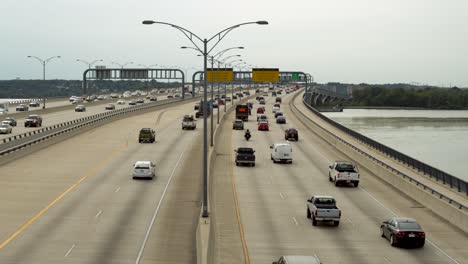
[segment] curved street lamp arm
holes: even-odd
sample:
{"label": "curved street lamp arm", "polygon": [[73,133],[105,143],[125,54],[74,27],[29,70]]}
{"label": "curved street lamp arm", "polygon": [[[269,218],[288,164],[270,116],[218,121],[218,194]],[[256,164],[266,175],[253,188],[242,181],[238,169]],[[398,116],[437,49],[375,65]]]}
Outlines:
{"label": "curved street lamp arm", "polygon": [[49,58],[44,61],[45,64],[46,62],[46,64],[50,61],[55,58],[61,58],[61,56],[53,56]]}
{"label": "curved street lamp arm", "polygon": [[237,54],[235,55],[228,56],[222,59],[221,62],[224,63],[227,59],[235,57],[241,57],[241,55]]}
{"label": "curved street lamp arm", "polygon": [[218,59],[226,52],[233,49],[244,49],[244,47],[230,47],[232,48],[228,48],[223,50],[219,52],[214,55],[213,56],[213,57],[217,57],[217,59]]}
{"label": "curved street lamp arm", "polygon": [[203,54],[203,52],[199,46],[193,41],[193,37],[194,37],[199,40],[199,41],[204,42],[204,40],[194,33],[182,27],[169,23],[165,22],[153,21],[143,21],[143,24],[155,24],[153,23],[167,25],[175,28],[182,32],[192,43],[196,48],[197,50]]}
{"label": "curved street lamp arm", "polygon": [[256,22],[247,22],[235,25],[227,28],[219,32],[210,38],[208,41],[209,42],[215,38],[218,37],[218,39],[217,41],[211,48],[208,52],[209,54],[219,43],[228,33],[234,29],[244,25],[251,24],[258,24],[258,21],[254,21]]}
{"label": "curved street lamp arm", "polygon": [[45,62],[45,61],[38,57],[34,56],[26,56],[29,58],[33,58],[37,60],[42,64],[46,63]]}
{"label": "curved street lamp arm", "polygon": [[102,59],[98,59],[98,60],[93,61],[89,64],[92,65],[100,61],[104,61]]}

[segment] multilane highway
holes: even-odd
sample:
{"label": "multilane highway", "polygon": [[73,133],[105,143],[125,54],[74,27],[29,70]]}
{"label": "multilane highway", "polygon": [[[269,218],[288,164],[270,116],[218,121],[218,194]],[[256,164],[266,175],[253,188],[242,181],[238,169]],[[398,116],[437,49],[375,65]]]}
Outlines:
{"label": "multilane highway", "polygon": [[[196,130],[181,130],[182,115],[193,113],[194,101],[175,107],[165,107],[157,111],[120,120],[88,131],[1,166],[0,193],[0,263],[196,263],[195,233],[201,204],[201,144],[202,120],[198,121]],[[136,160],[152,160],[156,165],[156,178],[151,181],[131,179],[132,166]],[[150,127],[156,130],[156,142],[152,144],[137,144],[138,133],[141,127]]]}
{"label": "multilane highway", "polygon": [[[196,263],[195,232],[200,211],[201,183],[201,140],[202,122],[200,118],[195,131],[181,130],[181,119],[184,114],[193,113],[193,102],[124,119],[90,130],[1,166],[0,195],[0,263]],[[274,99],[268,96],[267,105],[271,132],[256,131],[255,113],[246,125],[253,133],[252,141],[246,142],[241,131],[232,131],[233,114],[222,124],[217,144],[217,157],[211,177],[211,218],[214,225],[212,263],[246,263],[269,263],[283,255],[299,254],[306,255],[317,254],[324,263],[466,263],[468,256],[466,235],[441,219],[418,203],[381,181],[371,172],[361,167],[362,180],[359,188],[345,187],[338,188],[328,181],[327,168],[331,160],[348,159],[315,135],[291,109],[307,112],[298,96],[293,102],[292,95],[283,95],[282,109],[287,119],[287,125],[275,125],[271,111]],[[423,249],[394,248],[378,234],[381,220],[394,215],[415,217],[426,231],[428,241]],[[323,225],[314,227],[306,216],[305,201],[313,194],[327,194],[335,196],[343,212],[341,224],[337,227]],[[283,130],[295,126],[299,131],[300,142],[292,142],[294,164],[273,164],[270,158],[269,144],[284,140]],[[156,178],[151,181],[132,180],[130,175],[134,161],[147,159],[156,163]],[[233,150],[241,146],[252,146],[256,151],[257,167],[235,167]],[[156,142],[152,144],[137,144],[138,130],[143,127],[153,127],[156,131]]]}
{"label": "multilane highway", "polygon": [[[284,96],[281,108],[287,118],[287,125],[275,124],[272,109],[274,98],[268,96],[266,108],[270,123],[270,132],[257,131],[255,113],[245,125],[252,131],[252,138],[249,142],[244,139],[242,131],[232,130],[233,114],[223,124],[219,142],[226,142],[217,146],[217,157],[212,180],[213,223],[215,226],[213,263],[270,263],[283,255],[310,255],[317,254],[323,263],[468,263],[467,235],[446,222],[420,204],[378,179],[373,172],[361,167],[361,183],[358,188],[348,187],[336,187],[328,179],[328,166],[335,160],[346,160],[350,159],[323,141],[306,126],[303,120],[292,112],[291,106],[314,118],[302,104],[300,95],[291,103],[292,95]],[[411,217],[417,219],[427,233],[426,247],[419,249],[393,248],[385,238],[380,237],[380,225],[383,220],[393,216]],[[342,219],[339,227],[327,225],[312,226],[311,220],[306,218],[306,200],[315,194],[330,195],[335,197],[342,212]],[[299,142],[291,142],[293,150],[293,164],[274,164],[270,159],[270,145],[277,142],[284,142],[284,129],[294,127],[299,129]],[[252,147],[256,152],[256,167],[237,167],[234,163],[234,150],[239,147]]]}
{"label": "multilane highway", "polygon": [[[118,105],[117,103],[118,99],[112,99],[114,100],[109,100],[104,104],[95,105],[91,106],[87,106],[87,104],[82,104],[86,106],[86,112],[75,112],[74,108],[68,110],[53,112],[41,115],[40,115],[43,119],[42,127],[51,126],[72,120],[105,112],[110,110],[105,110],[105,105],[111,103],[115,105],[116,109],[119,109],[129,107],[128,102],[131,100],[125,99],[127,104],[123,105]],[[24,127],[24,122],[26,117],[22,118],[17,118],[17,126],[13,127],[13,130],[11,134],[0,134],[0,140],[9,137],[27,132],[30,132],[42,128],[40,127]],[[167,95],[157,95],[158,101],[167,99]],[[145,99],[145,103],[150,103],[149,99]],[[30,111],[30,114],[35,114],[34,111]],[[72,105],[69,101],[67,105]],[[4,118],[1,115],[0,118]],[[144,98],[143,96],[140,98]]]}

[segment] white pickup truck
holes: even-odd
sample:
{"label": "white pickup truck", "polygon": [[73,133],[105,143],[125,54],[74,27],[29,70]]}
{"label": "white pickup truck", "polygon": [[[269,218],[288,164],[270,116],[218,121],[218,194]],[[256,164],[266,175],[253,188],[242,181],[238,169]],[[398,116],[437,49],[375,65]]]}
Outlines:
{"label": "white pickup truck", "polygon": [[333,222],[334,225],[337,226],[339,225],[341,215],[341,211],[336,205],[336,201],[333,197],[329,196],[320,196],[316,195],[311,197],[313,198],[307,200],[307,218],[312,218],[312,223],[315,227],[319,221],[324,221]]}
{"label": "white pickup truck", "polygon": [[182,124],[182,129],[196,129],[196,121],[193,116],[194,115],[186,115],[183,117]]}
{"label": "white pickup truck", "polygon": [[334,182],[336,187],[342,184],[346,184],[353,183],[354,187],[358,187],[360,179],[359,171],[356,165],[351,162],[345,161],[337,161],[329,166],[329,181]]}

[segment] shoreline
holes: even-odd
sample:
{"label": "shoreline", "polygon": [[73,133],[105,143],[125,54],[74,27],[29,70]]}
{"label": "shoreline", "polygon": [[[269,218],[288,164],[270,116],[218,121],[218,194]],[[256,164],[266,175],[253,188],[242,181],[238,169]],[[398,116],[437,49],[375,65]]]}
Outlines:
{"label": "shoreline", "polygon": [[343,109],[366,109],[385,110],[425,110],[444,111],[468,111],[468,109],[440,109],[430,108],[410,107],[387,107],[381,106],[383,107],[373,106],[344,106]]}

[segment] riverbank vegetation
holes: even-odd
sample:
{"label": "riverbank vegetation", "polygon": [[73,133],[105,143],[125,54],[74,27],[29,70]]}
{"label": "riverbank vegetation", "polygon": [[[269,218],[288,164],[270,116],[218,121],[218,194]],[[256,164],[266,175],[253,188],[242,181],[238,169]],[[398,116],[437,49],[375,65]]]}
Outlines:
{"label": "riverbank vegetation", "polygon": [[430,88],[418,89],[396,88],[388,88],[373,86],[369,86],[358,89],[353,89],[353,100],[343,103],[344,107],[348,106],[361,107],[410,107],[432,109],[468,109],[468,89],[450,88]]}

